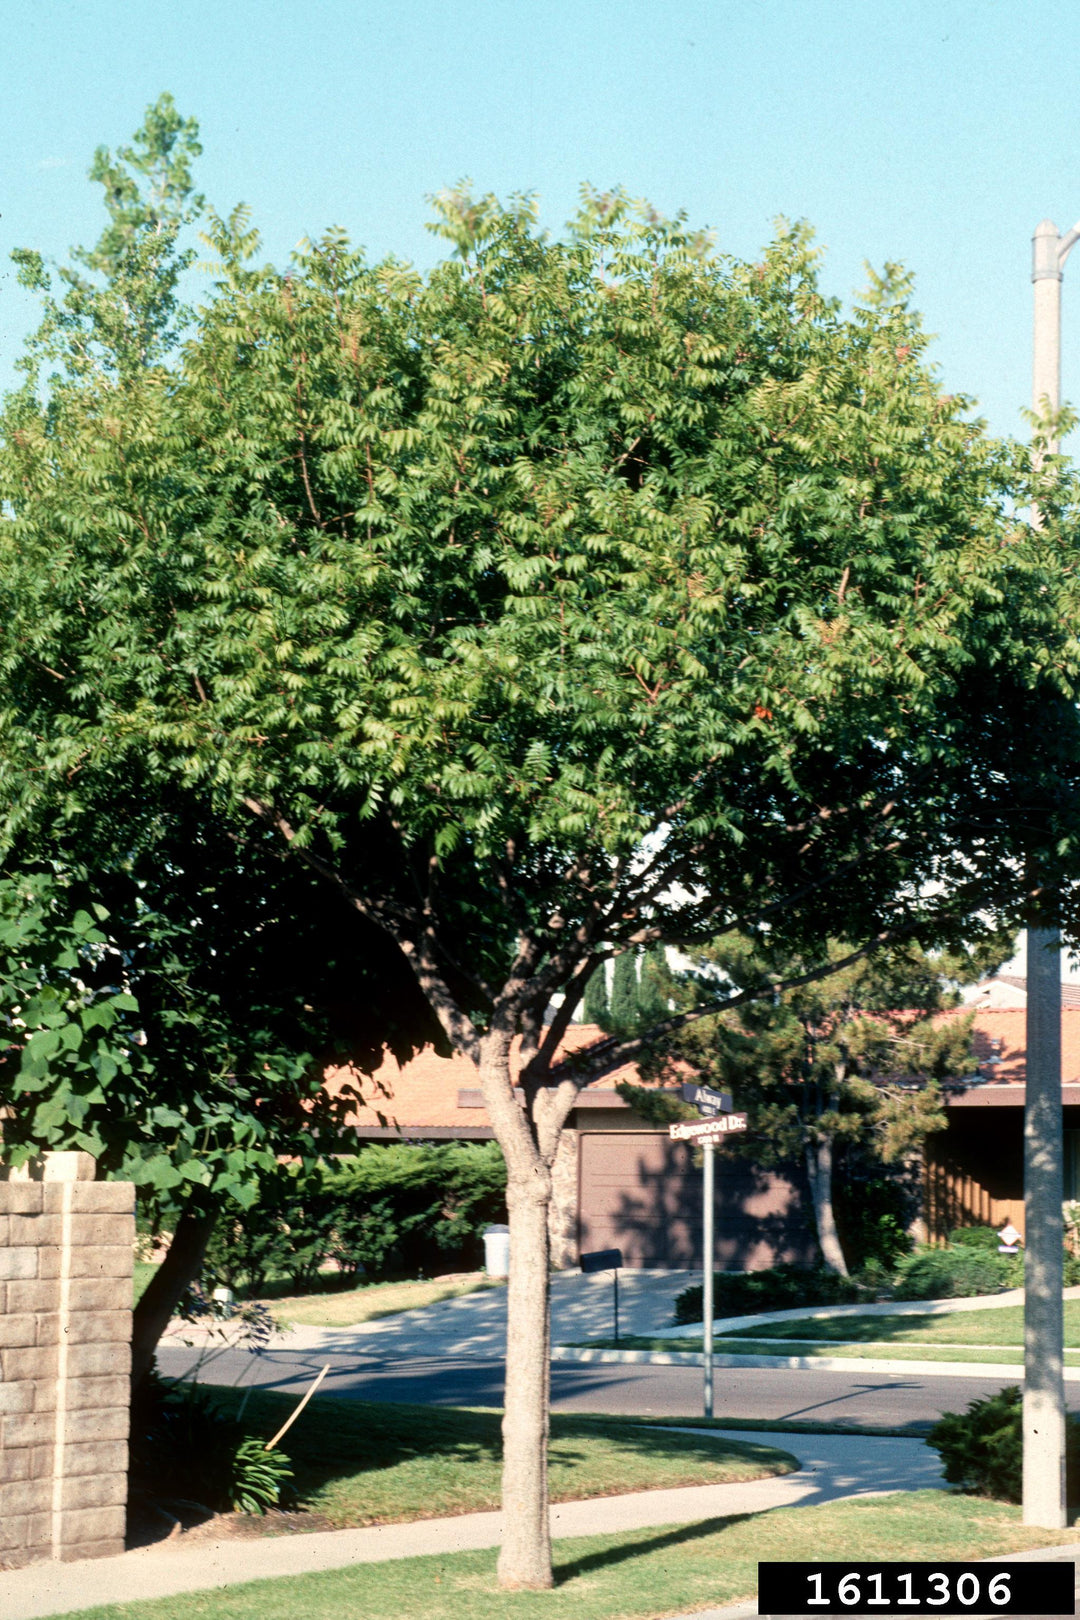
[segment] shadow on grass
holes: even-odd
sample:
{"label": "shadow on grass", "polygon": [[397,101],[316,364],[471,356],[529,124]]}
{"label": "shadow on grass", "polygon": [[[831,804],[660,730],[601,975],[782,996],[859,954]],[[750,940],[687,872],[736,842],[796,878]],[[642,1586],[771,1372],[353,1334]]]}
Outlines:
{"label": "shadow on grass", "polygon": [[639,1538],[564,1562],[558,1559],[558,1543],[554,1544],[556,1584],[647,1555],[687,1545],[718,1533],[723,1530],[760,1516],[742,1514],[707,1519],[656,1533],[645,1533]]}
{"label": "shadow on grass", "polygon": [[[356,1501],[363,1503],[365,1478],[372,1497],[360,1522],[495,1508],[499,1505],[502,1447],[501,1412],[315,1397],[283,1443],[293,1466],[299,1503],[321,1508],[320,1494],[339,1481],[355,1481]],[[646,1487],[658,1454],[685,1465],[685,1475],[717,1479],[717,1465],[732,1460],[732,1447],[708,1436],[653,1429],[611,1418],[559,1413],[552,1416],[550,1458],[553,1501],[577,1495],[576,1479],[584,1470],[583,1492],[590,1495]],[[297,1405],[295,1396],[268,1390],[252,1390],[244,1415],[245,1426],[260,1435],[273,1433]],[[775,1471],[773,1448],[749,1442],[737,1444],[737,1456],[750,1473]],[[222,1388],[214,1390],[224,1410],[235,1411],[243,1392]],[[616,1449],[599,1462],[588,1441],[607,1441]],[[394,1468],[403,1470],[400,1489],[386,1478]],[[775,1449],[784,1450],[782,1436]]]}

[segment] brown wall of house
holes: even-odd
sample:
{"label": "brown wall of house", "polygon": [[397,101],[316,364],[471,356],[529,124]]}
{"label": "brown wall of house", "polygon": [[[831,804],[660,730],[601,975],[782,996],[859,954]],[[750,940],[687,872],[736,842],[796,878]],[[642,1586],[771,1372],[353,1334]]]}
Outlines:
{"label": "brown wall of house", "polygon": [[[687,1143],[671,1141],[666,1132],[625,1129],[578,1133],[578,1249],[621,1248],[627,1267],[696,1267],[702,1264],[702,1174]],[[818,1255],[807,1214],[806,1194],[796,1177],[758,1169],[741,1158],[717,1151],[716,1200],[716,1261],[718,1269],[757,1270],[779,1263],[811,1264]]]}
{"label": "brown wall of house", "polygon": [[[993,1108],[950,1108],[948,1131],[928,1139],[925,1155],[925,1199],[926,1221],[930,1241],[942,1242],[955,1227],[973,1224],[1001,1226],[1010,1221],[1024,1234],[1023,1171],[1023,1107]],[[1066,1131],[1080,1129],[1080,1108],[1065,1107],[1062,1120]]]}

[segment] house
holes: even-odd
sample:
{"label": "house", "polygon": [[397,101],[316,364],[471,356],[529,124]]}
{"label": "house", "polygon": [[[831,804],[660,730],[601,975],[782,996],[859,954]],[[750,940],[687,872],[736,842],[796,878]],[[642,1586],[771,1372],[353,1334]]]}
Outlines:
{"label": "house", "polygon": [[[566,1126],[554,1172],[555,1195],[551,1215],[553,1261],[562,1268],[576,1263],[581,1252],[618,1246],[628,1267],[682,1268],[700,1265],[702,1249],[702,1172],[688,1143],[671,1141],[666,1129],[643,1121],[615,1091],[619,1081],[640,1082],[636,1066],[628,1063],[582,1091]],[[460,1056],[444,1058],[427,1049],[402,1067],[389,1055],[371,1080],[347,1066],[327,1069],[326,1082],[331,1091],[349,1083],[362,1092],[365,1104],[353,1111],[349,1121],[361,1141],[491,1140],[493,1136],[471,1062]],[[811,1263],[817,1252],[807,1215],[807,1192],[799,1176],[761,1170],[739,1157],[718,1157],[716,1239],[717,1263],[725,1269],[763,1269],[778,1262]],[[604,1037],[597,1025],[571,1025],[560,1050],[568,1053]]]}
{"label": "house", "polygon": [[[688,1267],[700,1266],[702,1249],[702,1172],[690,1147],[640,1117],[616,1092],[618,1082],[640,1080],[635,1065],[629,1063],[583,1090],[569,1118],[555,1167],[551,1233],[554,1264],[574,1265],[583,1250],[620,1247],[627,1266]],[[976,1074],[946,1091],[947,1130],[929,1139],[925,1152],[924,1206],[919,1235],[938,1242],[960,1224],[1014,1225],[1023,1233],[1024,980],[1002,976],[979,987],[973,997]],[[352,1083],[366,1100],[349,1116],[359,1141],[491,1140],[493,1136],[472,1064],[462,1056],[443,1058],[428,1049],[402,1067],[389,1055],[371,1080],[346,1065],[326,1070],[329,1089]],[[760,1270],[778,1263],[810,1264],[818,1257],[802,1167],[768,1171],[720,1149],[717,1162],[716,1250],[718,1267],[734,1270]],[[1063,988],[1063,1100],[1065,1107],[1065,1197],[1080,1199],[1080,987]],[[571,1052],[603,1037],[598,1026],[571,1025],[561,1050]]]}
{"label": "house", "polygon": [[[951,1090],[946,1097],[948,1129],[928,1140],[925,1155],[925,1235],[933,1241],[943,1239],[952,1228],[968,1224],[1004,1225],[1008,1221],[1024,1232],[1023,1175],[1023,1114],[1025,1098],[1025,1049],[1026,983],[1020,976],[1001,975],[980,985],[967,1006],[974,1011],[974,1047],[977,1073],[971,1082]],[[1065,1160],[1063,1198],[1080,1200],[1080,985],[1062,985],[1062,1089]]]}

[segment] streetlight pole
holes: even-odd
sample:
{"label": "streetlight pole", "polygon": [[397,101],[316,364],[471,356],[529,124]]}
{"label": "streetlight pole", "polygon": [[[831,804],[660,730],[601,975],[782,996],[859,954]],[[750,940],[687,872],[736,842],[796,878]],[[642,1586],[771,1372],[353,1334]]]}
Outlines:
{"label": "streetlight pole", "polygon": [[[1065,1490],[1065,1410],[1063,1376],[1063,1197],[1060,932],[1055,918],[1036,919],[1027,930],[1026,1084],[1024,1131],[1025,1251],[1025,1373],[1023,1411],[1023,1523],[1056,1529],[1067,1525]],[[1064,263],[1080,235],[1080,224],[1062,237],[1051,220],[1043,220],[1033,236],[1034,333],[1033,354],[1033,409],[1037,414],[1056,413],[1060,405],[1061,284]],[[1057,451],[1057,441],[1049,442],[1049,452]],[[1035,508],[1032,521],[1041,521]]]}

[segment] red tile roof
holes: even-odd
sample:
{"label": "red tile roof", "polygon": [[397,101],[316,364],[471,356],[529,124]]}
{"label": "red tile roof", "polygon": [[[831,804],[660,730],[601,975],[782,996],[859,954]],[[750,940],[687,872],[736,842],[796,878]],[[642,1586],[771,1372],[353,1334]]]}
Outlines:
{"label": "red tile roof", "polygon": [[[479,1080],[475,1066],[463,1055],[444,1058],[427,1048],[403,1067],[389,1054],[372,1078],[364,1075],[350,1065],[328,1068],[325,1072],[326,1087],[333,1095],[350,1083],[363,1096],[363,1103],[349,1116],[349,1123],[364,1128],[391,1126],[424,1128],[483,1127],[489,1123],[485,1109],[476,1106]],[[572,1024],[559,1048],[560,1053],[577,1051],[603,1037],[603,1031],[596,1025]],[[637,1066],[626,1063],[595,1082],[589,1089],[611,1093],[619,1081],[639,1082]],[[467,1100],[472,1106],[461,1106],[459,1093],[474,1093]]]}
{"label": "red tile roof", "polygon": [[[981,1072],[993,1084],[1023,1084],[1025,1079],[1025,1036],[1026,1010],[1022,1008],[978,1010],[975,1015],[973,1031],[975,1056]],[[1062,1011],[1062,1076],[1064,1085],[1080,1082],[1080,1007],[1065,1004]]]}
{"label": "red tile roof", "polygon": [[[335,1094],[345,1085],[354,1086],[364,1100],[350,1115],[349,1123],[365,1130],[396,1127],[445,1131],[486,1129],[489,1121],[480,1099],[478,1074],[472,1062],[459,1054],[445,1059],[428,1048],[402,1068],[390,1054],[371,1078],[349,1065],[330,1067],[325,1072],[326,1087]],[[988,1084],[1022,1086],[1025,1078],[1025,1009],[979,1009],[974,1014],[973,1039],[976,1064]],[[1064,1006],[1062,1016],[1063,1084],[1080,1084],[1080,1007]],[[559,1052],[575,1052],[604,1036],[596,1025],[571,1025]],[[637,1066],[628,1062],[590,1085],[590,1092],[612,1093],[618,1081],[639,1082]]]}

